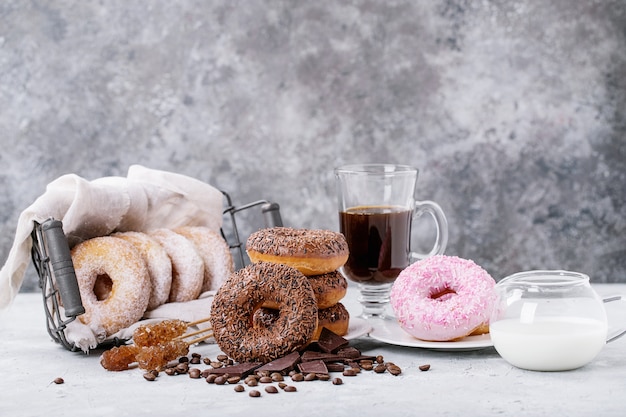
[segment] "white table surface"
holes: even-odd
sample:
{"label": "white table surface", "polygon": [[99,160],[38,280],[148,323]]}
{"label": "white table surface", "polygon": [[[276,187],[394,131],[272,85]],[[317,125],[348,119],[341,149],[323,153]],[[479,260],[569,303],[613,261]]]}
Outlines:
{"label": "white table surface", "polygon": [[[258,398],[235,392],[232,386],[208,384],[202,379],[190,379],[187,375],[171,376],[162,373],[153,383],[144,380],[140,369],[117,372],[107,372],[99,364],[100,351],[89,354],[68,351],[51,340],[47,333],[40,294],[20,293],[11,308],[0,316],[0,370],[0,416],[158,416],[167,415],[330,416],[352,415],[369,416],[430,416],[435,415],[468,416],[511,415],[548,416],[592,416],[626,415],[626,336],[608,344],[592,363],[573,371],[548,373],[520,370],[508,364],[490,347],[478,351],[445,352],[383,344],[365,335],[351,342],[367,354],[380,354],[402,368],[402,375],[363,373],[355,377],[342,377],[344,384],[337,386],[325,381],[291,383],[299,390],[293,393],[266,394],[261,387],[262,396]],[[612,325],[626,324],[626,304],[619,302],[607,305]],[[626,293],[626,284],[594,285],[599,294]],[[201,344],[190,351],[214,358],[220,352],[215,344]],[[344,302],[353,315],[360,310],[351,286]],[[424,373],[417,368],[424,364],[431,364],[430,370]],[[51,382],[59,376],[66,382],[60,386]]]}

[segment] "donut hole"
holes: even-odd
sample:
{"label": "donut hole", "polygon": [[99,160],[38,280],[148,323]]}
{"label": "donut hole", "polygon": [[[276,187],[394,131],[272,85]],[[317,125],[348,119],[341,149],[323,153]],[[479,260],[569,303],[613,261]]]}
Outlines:
{"label": "donut hole", "polygon": [[446,286],[442,288],[437,288],[431,289],[430,296],[431,299],[439,301],[443,301],[447,300],[452,297],[452,296],[457,294],[457,292],[447,286]]}
{"label": "donut hole", "polygon": [[105,274],[99,274],[96,278],[94,285],[93,291],[98,301],[102,301],[108,299],[112,292],[113,282],[109,275]]}

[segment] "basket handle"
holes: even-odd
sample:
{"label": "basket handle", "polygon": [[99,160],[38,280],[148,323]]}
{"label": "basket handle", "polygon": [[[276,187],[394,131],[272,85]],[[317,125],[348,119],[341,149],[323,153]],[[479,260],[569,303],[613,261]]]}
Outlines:
{"label": "basket handle", "polygon": [[56,280],[56,284],[59,291],[65,312],[65,317],[75,317],[85,313],[81,298],[76,276],[67,240],[62,229],[62,222],[55,219],[48,219],[42,225],[42,230],[47,254],[50,260],[51,271]]}

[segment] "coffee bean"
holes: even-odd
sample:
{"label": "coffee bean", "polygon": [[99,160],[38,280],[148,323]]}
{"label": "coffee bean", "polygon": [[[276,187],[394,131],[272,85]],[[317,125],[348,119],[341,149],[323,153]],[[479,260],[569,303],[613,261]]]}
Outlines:
{"label": "coffee bean", "polygon": [[387,369],[388,372],[395,376],[399,375],[401,372],[401,368],[396,365],[391,365],[393,366],[388,366]]}
{"label": "coffee bean", "polygon": [[166,374],[172,376],[176,374],[176,369],[174,368],[166,368],[164,371]]}
{"label": "coffee bean", "polygon": [[223,376],[218,376],[214,381],[216,385],[222,385],[226,384],[227,380],[227,377]]}
{"label": "coffee bean", "polygon": [[380,364],[373,368],[374,372],[379,373],[384,373],[387,369],[385,365],[381,364]]}
{"label": "coffee bean", "polygon": [[298,389],[294,386],[287,385],[289,386],[285,386],[284,389],[285,392],[296,392],[297,390]]}
{"label": "coffee bean", "polygon": [[326,381],[330,380],[330,375],[328,374],[316,374],[317,379],[321,381]]}
{"label": "coffee bean", "polygon": [[350,368],[343,370],[343,376],[356,376],[357,374],[357,373],[354,369]]}
{"label": "coffee bean", "polygon": [[201,373],[200,369],[196,368],[191,368],[193,369],[189,369],[188,373],[190,378],[194,379],[198,379],[201,377]]}
{"label": "coffee bean", "polygon": [[179,363],[182,363],[189,362],[189,358],[187,356],[183,356],[178,359]]}
{"label": "coffee bean", "polygon": [[317,379],[317,375],[314,373],[309,373],[304,377],[304,381],[313,381]]}
{"label": "coffee bean", "polygon": [[238,392],[242,392],[245,391],[245,387],[243,385],[239,384],[237,384],[236,386],[235,384],[234,391]]}
{"label": "coffee bean", "polygon": [[156,377],[152,372],[147,372],[143,374],[144,379],[148,381],[153,381],[157,378]]}
{"label": "coffee bean", "polygon": [[209,374],[206,378],[206,382],[211,384],[215,382],[218,377],[218,375],[214,374]]}
{"label": "coffee bean", "polygon": [[201,361],[199,357],[192,357],[190,360],[190,364],[194,364],[194,365],[202,363],[201,362]]}
{"label": "coffee bean", "polygon": [[419,369],[422,371],[428,371],[430,369],[430,365],[428,364],[423,365],[419,366]]}
{"label": "coffee bean", "polygon": [[333,379],[332,382],[333,385],[339,385],[343,384],[343,382],[341,378],[337,377]]}
{"label": "coffee bean", "polygon": [[381,364],[384,363],[384,359],[382,355],[377,355],[375,359],[377,363]]}
{"label": "coffee bean", "polygon": [[227,382],[230,384],[236,384],[240,382],[241,378],[238,376],[232,376],[227,378]]}
{"label": "coffee bean", "polygon": [[260,397],[261,395],[261,393],[257,390],[252,390],[249,392],[249,396],[252,397]]}
{"label": "coffee bean", "polygon": [[152,373],[156,376],[154,377],[157,377],[159,376],[159,371],[153,369],[153,370],[148,371]]}
{"label": "coffee bean", "polygon": [[221,362],[225,362],[229,359],[227,355],[221,354],[217,356],[217,360]]}
{"label": "coffee bean", "polygon": [[291,376],[292,380],[292,381],[296,382],[300,382],[304,380],[304,378],[303,374],[299,373],[296,373]]}
{"label": "coffee bean", "polygon": [[264,376],[259,379],[260,384],[261,383],[269,383],[274,382],[271,377],[267,376]]}
{"label": "coffee bean", "polygon": [[64,383],[64,379],[60,377],[58,377],[53,380],[53,382],[56,384],[62,384]]}
{"label": "coffee bean", "polygon": [[271,385],[264,388],[267,393],[273,394],[278,393],[278,389],[275,386]]}
{"label": "coffee bean", "polygon": [[277,372],[275,372],[270,375],[271,379],[275,382],[283,381],[284,380],[283,375]]}

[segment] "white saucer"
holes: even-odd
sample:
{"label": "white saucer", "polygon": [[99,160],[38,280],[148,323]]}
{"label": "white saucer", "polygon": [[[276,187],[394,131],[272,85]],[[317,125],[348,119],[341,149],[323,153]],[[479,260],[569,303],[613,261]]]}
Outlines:
{"label": "white saucer", "polygon": [[468,336],[458,341],[444,342],[437,342],[420,340],[414,337],[403,330],[395,319],[391,318],[386,320],[375,319],[368,321],[372,326],[372,331],[370,331],[369,336],[376,340],[395,345],[446,351],[465,351],[482,349],[493,346],[491,339],[489,334],[474,336]]}
{"label": "white saucer", "polygon": [[372,328],[371,324],[366,320],[362,318],[356,317],[351,317],[349,321],[349,326],[347,335],[342,336],[348,340],[354,339],[366,335],[371,332]]}

